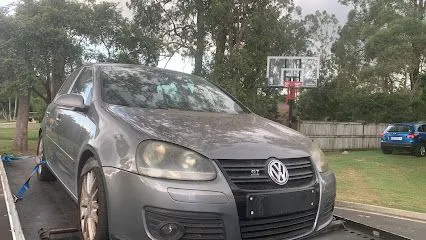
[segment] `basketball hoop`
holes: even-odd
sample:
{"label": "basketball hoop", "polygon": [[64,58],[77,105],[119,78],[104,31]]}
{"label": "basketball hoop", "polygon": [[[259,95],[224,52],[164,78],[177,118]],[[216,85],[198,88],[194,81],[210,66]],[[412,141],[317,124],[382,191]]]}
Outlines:
{"label": "basketball hoop", "polygon": [[295,81],[291,81],[287,80],[285,81],[284,82],[284,87],[287,88],[299,88],[303,86],[303,82]]}
{"label": "basketball hoop", "polygon": [[318,57],[292,56],[267,56],[267,68],[266,72],[267,86],[272,88],[287,89],[287,94],[285,97],[285,103],[289,105],[288,116],[288,126],[292,128],[293,106],[298,97],[299,91],[302,88],[313,88],[317,87],[317,83],[319,76],[319,70],[320,66]]}
{"label": "basketball hoop", "polygon": [[286,80],[288,81],[284,81],[284,87],[288,89],[287,90],[286,102],[287,104],[289,100],[296,100],[299,92],[299,89],[303,86],[303,82],[295,81],[290,81]]}

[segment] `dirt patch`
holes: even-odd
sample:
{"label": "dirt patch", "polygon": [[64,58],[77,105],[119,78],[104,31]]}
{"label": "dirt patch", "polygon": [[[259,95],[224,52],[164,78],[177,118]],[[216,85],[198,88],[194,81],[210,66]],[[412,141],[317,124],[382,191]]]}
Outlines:
{"label": "dirt patch", "polygon": [[341,171],[336,175],[337,179],[337,198],[340,200],[352,201],[359,202],[368,203],[372,204],[380,202],[381,199],[379,194],[378,194],[372,189],[361,175],[356,171],[352,169],[348,169]]}
{"label": "dirt patch", "polygon": [[355,161],[360,162],[365,162],[365,159],[354,159]]}

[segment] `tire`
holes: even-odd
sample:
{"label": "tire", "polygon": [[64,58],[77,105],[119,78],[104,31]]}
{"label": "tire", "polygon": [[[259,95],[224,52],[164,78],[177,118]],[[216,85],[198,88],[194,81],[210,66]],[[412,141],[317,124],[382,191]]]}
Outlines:
{"label": "tire", "polygon": [[[52,181],[56,180],[55,176],[54,175],[47,166],[48,165],[44,164],[38,167],[37,176],[40,181]],[[45,160],[44,153],[44,143],[42,135],[40,135],[39,138],[37,150],[37,153],[38,159]]]}
{"label": "tire", "polygon": [[[84,166],[80,175],[78,184],[79,188],[78,202],[79,210],[79,225],[81,237],[82,240],[105,240],[109,239],[108,232],[108,220],[106,199],[105,190],[101,169],[96,160],[93,157],[88,159],[88,160]],[[97,217],[97,224],[94,222]],[[88,214],[89,210],[92,214]]]}
{"label": "tire", "polygon": [[392,154],[392,149],[390,149],[382,148],[383,155],[384,154]]}
{"label": "tire", "polygon": [[426,153],[426,148],[424,144],[421,144],[415,148],[414,152],[415,156],[420,157],[425,157]]}

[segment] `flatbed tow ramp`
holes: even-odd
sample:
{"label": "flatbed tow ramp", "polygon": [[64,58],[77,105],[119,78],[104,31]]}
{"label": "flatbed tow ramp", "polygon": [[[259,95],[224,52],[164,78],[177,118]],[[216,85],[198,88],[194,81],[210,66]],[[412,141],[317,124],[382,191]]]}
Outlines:
{"label": "flatbed tow ramp", "polygon": [[[10,234],[14,240],[60,239],[75,240],[79,239],[77,231],[75,232],[78,226],[78,213],[76,205],[57,181],[51,182],[41,182],[34,178],[30,182],[31,187],[25,194],[24,198],[15,203],[13,202],[12,193],[17,191],[29,175],[34,166],[34,158],[29,158],[4,164],[0,160],[0,169],[4,194],[3,199],[0,196],[0,211],[7,209],[10,224],[0,216],[0,239],[11,239]],[[381,239],[396,240],[407,240],[408,238],[375,228],[337,216],[335,216],[335,221],[320,234],[308,239],[317,240],[377,240]]]}

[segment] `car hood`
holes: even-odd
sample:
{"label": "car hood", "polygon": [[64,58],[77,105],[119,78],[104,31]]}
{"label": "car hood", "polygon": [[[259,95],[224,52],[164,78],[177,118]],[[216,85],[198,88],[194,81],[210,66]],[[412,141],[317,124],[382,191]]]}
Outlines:
{"label": "car hood", "polygon": [[307,138],[296,131],[251,113],[239,114],[215,113],[176,110],[172,109],[155,109],[135,108],[112,105],[108,105],[107,108],[112,114],[120,118],[134,128],[146,135],[146,138],[162,140],[180,145],[198,152],[212,159],[267,159],[272,157],[279,158],[292,158],[305,157],[310,155],[309,148],[311,141]]}

